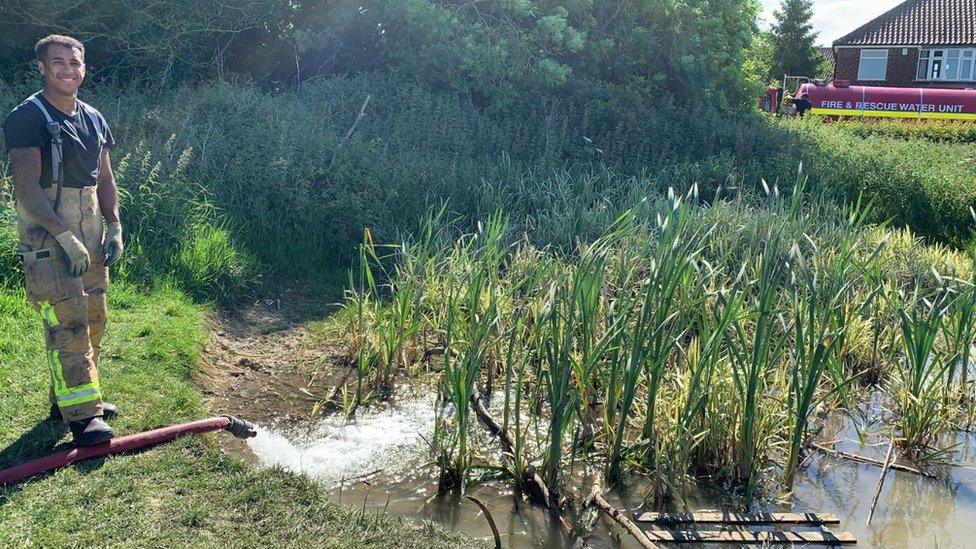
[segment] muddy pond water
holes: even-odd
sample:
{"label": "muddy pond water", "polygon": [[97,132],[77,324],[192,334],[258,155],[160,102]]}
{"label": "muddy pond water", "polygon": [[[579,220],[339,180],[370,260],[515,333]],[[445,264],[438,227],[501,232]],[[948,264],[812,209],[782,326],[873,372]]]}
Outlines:
{"label": "muddy pond water", "polygon": [[[415,519],[426,519],[473,537],[490,539],[492,533],[479,507],[462,497],[438,495],[429,443],[434,421],[434,405],[424,397],[400,402],[394,409],[362,412],[353,424],[334,416],[316,423],[286,429],[268,425],[259,426],[259,435],[248,443],[262,466],[276,466],[310,475],[329,489],[333,497],[347,504]],[[944,479],[938,480],[898,471],[889,471],[872,523],[865,525],[881,469],[819,453],[813,454],[797,478],[794,492],[775,501],[757,505],[756,510],[836,513],[841,523],[830,530],[853,532],[861,548],[976,547],[976,435],[962,433],[950,458],[956,466],[942,469]],[[516,507],[510,483],[491,481],[471,487],[467,493],[488,505],[506,547],[567,547],[569,541],[554,527],[546,512],[526,504]],[[860,438],[853,419],[838,417],[828,422],[819,439],[837,441],[836,449],[884,460],[887,443],[872,432],[873,418],[859,418]],[[608,501],[618,508],[634,512],[648,510],[641,506],[648,488],[639,476],[607,494]],[[594,547],[639,547],[624,532],[601,517],[586,542]],[[723,495],[702,492],[688,495],[685,503],[665,511],[721,510]],[[582,467],[570,473],[583,479]]]}

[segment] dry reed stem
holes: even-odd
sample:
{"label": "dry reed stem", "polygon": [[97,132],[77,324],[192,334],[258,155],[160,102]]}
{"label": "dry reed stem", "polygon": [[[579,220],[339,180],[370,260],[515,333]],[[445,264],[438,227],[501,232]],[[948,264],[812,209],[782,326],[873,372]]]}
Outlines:
{"label": "dry reed stem", "polygon": [[891,464],[893,456],[894,444],[895,438],[890,436],[886,457],[884,463],[870,509],[869,515],[866,524],[869,525],[873,517],[886,476]]}
{"label": "dry reed stem", "polygon": [[[811,447],[822,452],[842,458],[861,463],[878,467],[884,467],[884,462],[863,456],[849,453],[830,448],[819,444],[813,443]],[[938,478],[936,475],[907,466],[894,463],[889,464],[890,469],[916,474],[928,478]]]}

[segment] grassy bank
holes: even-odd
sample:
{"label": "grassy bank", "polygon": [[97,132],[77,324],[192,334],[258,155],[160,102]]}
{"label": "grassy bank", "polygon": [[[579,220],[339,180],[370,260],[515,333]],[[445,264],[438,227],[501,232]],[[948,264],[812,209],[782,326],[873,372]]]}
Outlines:
{"label": "grassy bank", "polygon": [[[453,547],[459,541],[425,525],[405,524],[395,517],[366,514],[332,504],[309,479],[280,471],[258,471],[221,454],[210,436],[187,439],[135,455],[90,461],[0,492],[0,544],[7,547],[102,546],[112,545],[179,546]],[[152,291],[117,285],[110,294],[110,325],[103,357],[102,384],[107,396],[123,410],[113,426],[123,435],[206,416],[201,398],[190,378],[204,336],[203,309],[177,290],[163,288]],[[41,323],[19,290],[0,289],[0,379],[6,387],[0,399],[0,468],[45,455],[69,440],[58,425],[46,420],[48,377],[43,363]]]}

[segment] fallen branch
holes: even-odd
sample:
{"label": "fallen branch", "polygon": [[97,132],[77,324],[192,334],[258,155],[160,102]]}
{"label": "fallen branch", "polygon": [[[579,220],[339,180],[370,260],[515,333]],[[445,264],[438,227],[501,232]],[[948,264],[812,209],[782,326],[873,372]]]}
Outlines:
{"label": "fallen branch", "polygon": [[485,504],[476,498],[470,496],[466,496],[468,500],[469,500],[476,504],[482,511],[485,515],[487,521],[492,531],[496,549],[501,549],[502,545],[499,531],[495,522],[489,510]]}
{"label": "fallen branch", "polygon": [[605,513],[608,517],[614,521],[628,532],[642,547],[651,549],[662,547],[649,539],[643,530],[636,525],[627,517],[621,512],[609,504],[602,494],[602,489],[598,482],[594,481],[590,495],[586,498],[585,506],[595,506]]}
{"label": "fallen branch", "polygon": [[545,482],[532,467],[525,467],[523,463],[516,463],[516,457],[515,444],[510,434],[499,425],[490,414],[483,404],[479,395],[473,394],[471,400],[471,405],[478,418],[491,434],[497,437],[501,444],[505,453],[510,456],[517,470],[524,471],[523,480],[529,487],[528,494],[536,503],[552,510],[554,503]]}
{"label": "fallen branch", "polygon": [[[810,447],[825,453],[853,461],[882,468],[885,466],[884,462],[863,456],[845,452],[814,443]],[[889,465],[890,469],[916,474],[928,478],[938,479],[936,475],[907,466],[895,463]]]}
{"label": "fallen branch", "polygon": [[890,437],[889,444],[884,463],[870,509],[869,516],[866,524],[869,525],[873,517],[885,479],[893,457],[894,442],[896,438]]}
{"label": "fallen branch", "polygon": [[361,480],[375,475],[379,473],[383,472],[384,469],[380,468],[366,473],[351,477],[341,479],[341,482],[344,483],[350,481]]}
{"label": "fallen branch", "polygon": [[516,462],[515,444],[510,434],[501,427],[490,414],[483,404],[479,395],[476,393],[471,396],[471,406],[477,417],[490,433],[498,438],[503,448],[505,454],[509,456],[517,470],[523,471],[523,482],[527,487],[527,493],[531,500],[548,509],[553,518],[557,520],[565,534],[571,539],[575,539],[575,547],[586,547],[585,541],[577,535],[571,524],[563,517],[558,503],[548,489],[546,484],[532,466],[527,467],[522,463]]}

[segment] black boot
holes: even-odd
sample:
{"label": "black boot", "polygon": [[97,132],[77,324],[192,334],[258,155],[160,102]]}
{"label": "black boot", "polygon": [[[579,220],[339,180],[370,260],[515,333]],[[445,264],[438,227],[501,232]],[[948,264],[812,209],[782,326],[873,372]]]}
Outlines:
{"label": "black boot", "polygon": [[73,435],[76,446],[92,446],[106,442],[114,437],[114,431],[99,416],[82,420],[70,422],[69,427]]}
{"label": "black boot", "polygon": [[[115,418],[118,414],[118,409],[114,404],[108,403],[102,403],[103,411],[101,418],[107,421]],[[62,421],[62,416],[59,409],[56,404],[52,403],[50,410],[50,419],[54,421]]]}

